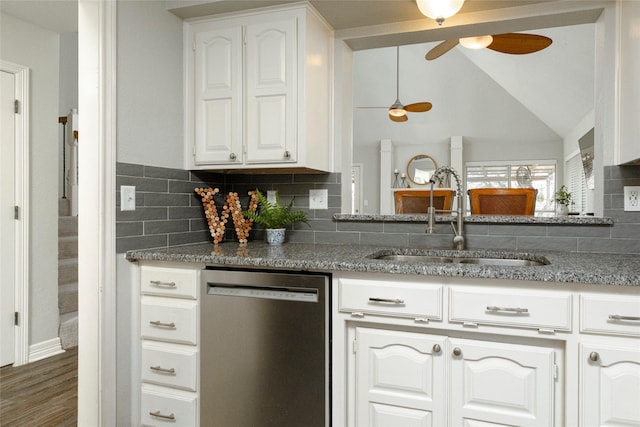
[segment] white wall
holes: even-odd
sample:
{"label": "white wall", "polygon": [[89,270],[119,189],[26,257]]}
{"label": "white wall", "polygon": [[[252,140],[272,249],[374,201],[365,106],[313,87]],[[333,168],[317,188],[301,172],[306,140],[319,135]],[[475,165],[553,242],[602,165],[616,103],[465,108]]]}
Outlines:
{"label": "white wall", "polygon": [[[460,52],[453,50],[434,61],[424,61],[424,55],[429,49],[424,45],[409,45],[400,48],[400,99],[403,104],[425,101],[433,103],[433,110],[423,113],[408,113],[409,121],[395,124],[388,119],[386,108],[366,109],[357,107],[388,107],[396,98],[396,47],[354,52],[354,120],[354,162],[365,162],[364,198],[377,201],[378,165],[371,160],[379,139],[391,139],[396,147],[395,167],[404,172],[408,160],[417,153],[430,154],[440,166],[450,164],[449,142],[452,135],[462,135],[464,139],[463,161],[498,160],[555,159],[562,166],[563,142],[559,136]],[[368,213],[375,213],[370,204]]]}
{"label": "white wall", "polygon": [[58,223],[58,161],[58,131],[59,35],[7,15],[2,14],[0,52],[2,59],[30,67],[31,78],[30,85],[30,191],[31,222],[30,227],[30,320],[29,341],[31,346],[58,337],[58,247],[57,243]]}
{"label": "white wall", "polygon": [[172,168],[183,168],[183,75],[182,20],[166,10],[164,0],[147,0],[143,1],[118,1],[117,20],[117,58],[118,64],[117,111],[117,161]]}
{"label": "white wall", "polygon": [[[60,34],[59,89],[59,116],[67,116],[72,108],[78,109],[78,32],[70,33]],[[60,198],[64,194],[63,187],[65,179],[62,172],[65,165],[63,162],[63,151],[66,159],[66,167],[68,168],[70,164],[70,152],[68,144],[63,150],[62,146],[65,142],[63,136],[62,125],[58,125],[59,141],[59,183],[59,193]],[[71,126],[67,124],[65,136],[72,131]]]}

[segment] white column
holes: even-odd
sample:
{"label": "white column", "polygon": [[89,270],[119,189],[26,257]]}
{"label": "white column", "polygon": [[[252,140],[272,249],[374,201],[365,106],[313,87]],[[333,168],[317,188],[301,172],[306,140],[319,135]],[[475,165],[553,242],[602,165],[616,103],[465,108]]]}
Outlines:
{"label": "white column", "polygon": [[392,166],[394,163],[394,155],[393,144],[391,140],[386,139],[380,141],[380,214],[391,214],[395,213],[392,196]]}

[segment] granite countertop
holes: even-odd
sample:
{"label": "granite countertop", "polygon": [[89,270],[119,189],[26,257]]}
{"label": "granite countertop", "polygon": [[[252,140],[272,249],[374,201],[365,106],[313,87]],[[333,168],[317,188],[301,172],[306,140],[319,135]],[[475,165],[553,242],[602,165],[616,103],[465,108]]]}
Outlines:
{"label": "granite countertop", "polygon": [[398,261],[372,259],[371,254],[417,253],[438,256],[460,256],[462,252],[450,250],[393,248],[374,246],[323,245],[289,243],[279,246],[271,246],[261,242],[250,242],[247,246],[234,243],[225,243],[215,246],[211,243],[144,250],[133,250],[126,253],[127,260],[151,260],[177,262],[186,262],[243,267],[255,267],[309,271],[345,271],[458,277],[520,280],[550,282],[634,286],[640,286],[640,256],[634,255],[591,253],[576,253],[545,251],[520,251],[472,250],[464,251],[464,256],[474,257],[483,256],[537,260],[545,259],[549,261],[548,265],[523,267],[449,263],[409,263]]}

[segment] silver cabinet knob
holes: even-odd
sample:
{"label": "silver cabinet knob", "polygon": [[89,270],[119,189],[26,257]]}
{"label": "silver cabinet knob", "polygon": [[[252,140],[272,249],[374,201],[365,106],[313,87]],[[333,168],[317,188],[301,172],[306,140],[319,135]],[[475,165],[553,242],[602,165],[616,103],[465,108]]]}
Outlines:
{"label": "silver cabinet knob", "polygon": [[589,360],[595,362],[599,360],[599,354],[596,352],[591,352],[589,356]]}
{"label": "silver cabinet knob", "polygon": [[284,154],[284,158],[287,159],[289,159],[291,156],[290,152],[287,150],[285,150]]}
{"label": "silver cabinet knob", "polygon": [[433,347],[433,353],[440,353],[441,351],[441,346],[438,344],[434,344]]}
{"label": "silver cabinet knob", "polygon": [[235,153],[231,152],[229,156],[230,160],[236,160],[237,157]]}
{"label": "silver cabinet knob", "polygon": [[457,347],[453,349],[453,355],[456,356],[460,356],[462,353],[461,349]]}

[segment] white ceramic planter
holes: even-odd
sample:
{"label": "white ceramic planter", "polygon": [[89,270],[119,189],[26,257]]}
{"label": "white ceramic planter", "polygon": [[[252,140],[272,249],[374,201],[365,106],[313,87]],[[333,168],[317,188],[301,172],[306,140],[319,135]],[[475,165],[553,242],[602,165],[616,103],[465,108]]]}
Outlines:
{"label": "white ceramic planter", "polygon": [[285,237],[285,228],[280,228],[282,229],[266,229],[266,235],[267,243],[271,245],[278,245],[284,243]]}
{"label": "white ceramic planter", "polygon": [[557,211],[556,211],[558,216],[564,216],[568,215],[569,210],[567,205],[557,205]]}

